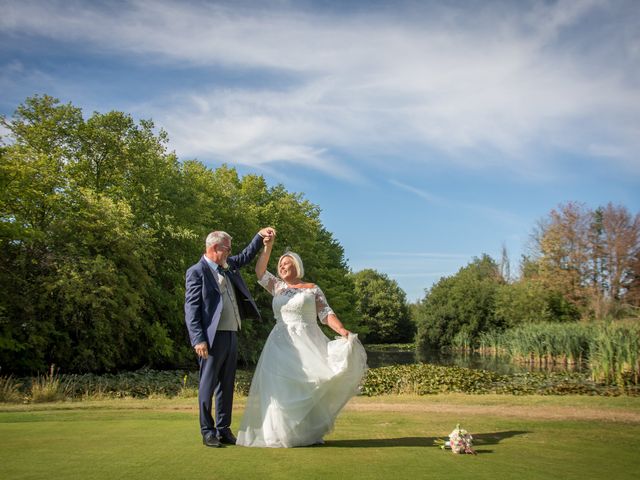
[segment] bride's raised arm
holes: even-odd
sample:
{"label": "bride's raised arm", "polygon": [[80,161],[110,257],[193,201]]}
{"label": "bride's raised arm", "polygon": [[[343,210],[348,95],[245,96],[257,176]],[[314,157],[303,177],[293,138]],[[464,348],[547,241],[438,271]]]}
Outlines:
{"label": "bride's raised arm", "polygon": [[264,247],[257,261],[255,271],[259,281],[263,276],[266,271],[271,252],[275,238],[275,235],[268,235],[263,238]]}

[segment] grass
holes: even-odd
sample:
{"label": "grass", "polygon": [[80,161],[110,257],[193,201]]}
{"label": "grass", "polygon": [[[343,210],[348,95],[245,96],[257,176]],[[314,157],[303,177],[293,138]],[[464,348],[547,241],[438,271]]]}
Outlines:
{"label": "grass", "polygon": [[[0,404],[0,478],[22,479],[51,478],[105,479],[109,478],[148,479],[316,479],[438,478],[464,476],[476,479],[516,478],[523,479],[561,478],[566,479],[635,478],[640,464],[636,449],[640,440],[640,399],[636,397],[611,398],[576,396],[560,397],[450,394],[421,397],[407,396],[358,397],[352,400],[338,419],[335,430],[321,447],[286,449],[248,449],[240,447],[209,449],[201,445],[197,424],[197,400],[176,397],[169,399],[120,399],[23,405]],[[477,456],[458,456],[433,446],[437,438],[445,438],[457,422],[474,434]],[[237,398],[233,429],[238,425],[244,405],[244,398]]]}

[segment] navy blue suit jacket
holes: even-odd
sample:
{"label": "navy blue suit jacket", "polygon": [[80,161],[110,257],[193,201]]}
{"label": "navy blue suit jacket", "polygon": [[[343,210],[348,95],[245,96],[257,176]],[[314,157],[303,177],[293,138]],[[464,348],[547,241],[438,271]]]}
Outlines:
{"label": "navy blue suit jacket", "polygon": [[[202,257],[199,262],[189,268],[186,273],[185,307],[185,321],[189,334],[192,347],[205,341],[211,349],[222,311],[222,299],[218,283],[206,260]],[[234,286],[241,319],[251,318],[261,319],[257,306],[240,274],[239,269],[250,262],[263,246],[263,239],[258,233],[241,253],[228,257],[227,262],[229,268],[226,279]]]}

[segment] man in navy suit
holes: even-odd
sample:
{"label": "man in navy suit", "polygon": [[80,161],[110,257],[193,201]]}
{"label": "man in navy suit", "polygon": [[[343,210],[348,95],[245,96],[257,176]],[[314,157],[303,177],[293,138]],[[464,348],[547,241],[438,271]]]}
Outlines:
{"label": "man in navy suit", "polygon": [[[230,429],[237,358],[237,333],[244,318],[260,319],[260,313],[247,287],[240,274],[239,269],[250,262],[262,247],[264,238],[275,236],[275,229],[265,226],[242,252],[231,256],[231,237],[226,232],[218,231],[211,232],[206,239],[206,250],[199,262],[189,268],[186,273],[185,310],[185,320],[191,343],[198,357],[200,370],[198,395],[201,431],[204,445],[218,448],[222,443],[235,444],[235,437]],[[215,424],[212,415],[213,397],[215,393]]]}

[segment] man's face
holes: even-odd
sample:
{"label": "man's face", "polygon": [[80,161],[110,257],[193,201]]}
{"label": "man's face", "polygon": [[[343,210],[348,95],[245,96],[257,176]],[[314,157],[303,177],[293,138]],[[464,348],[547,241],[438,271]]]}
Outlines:
{"label": "man's face", "polygon": [[231,240],[226,239],[220,244],[214,245],[214,249],[217,258],[215,260],[218,264],[222,265],[226,265],[226,261],[229,256],[231,252]]}

